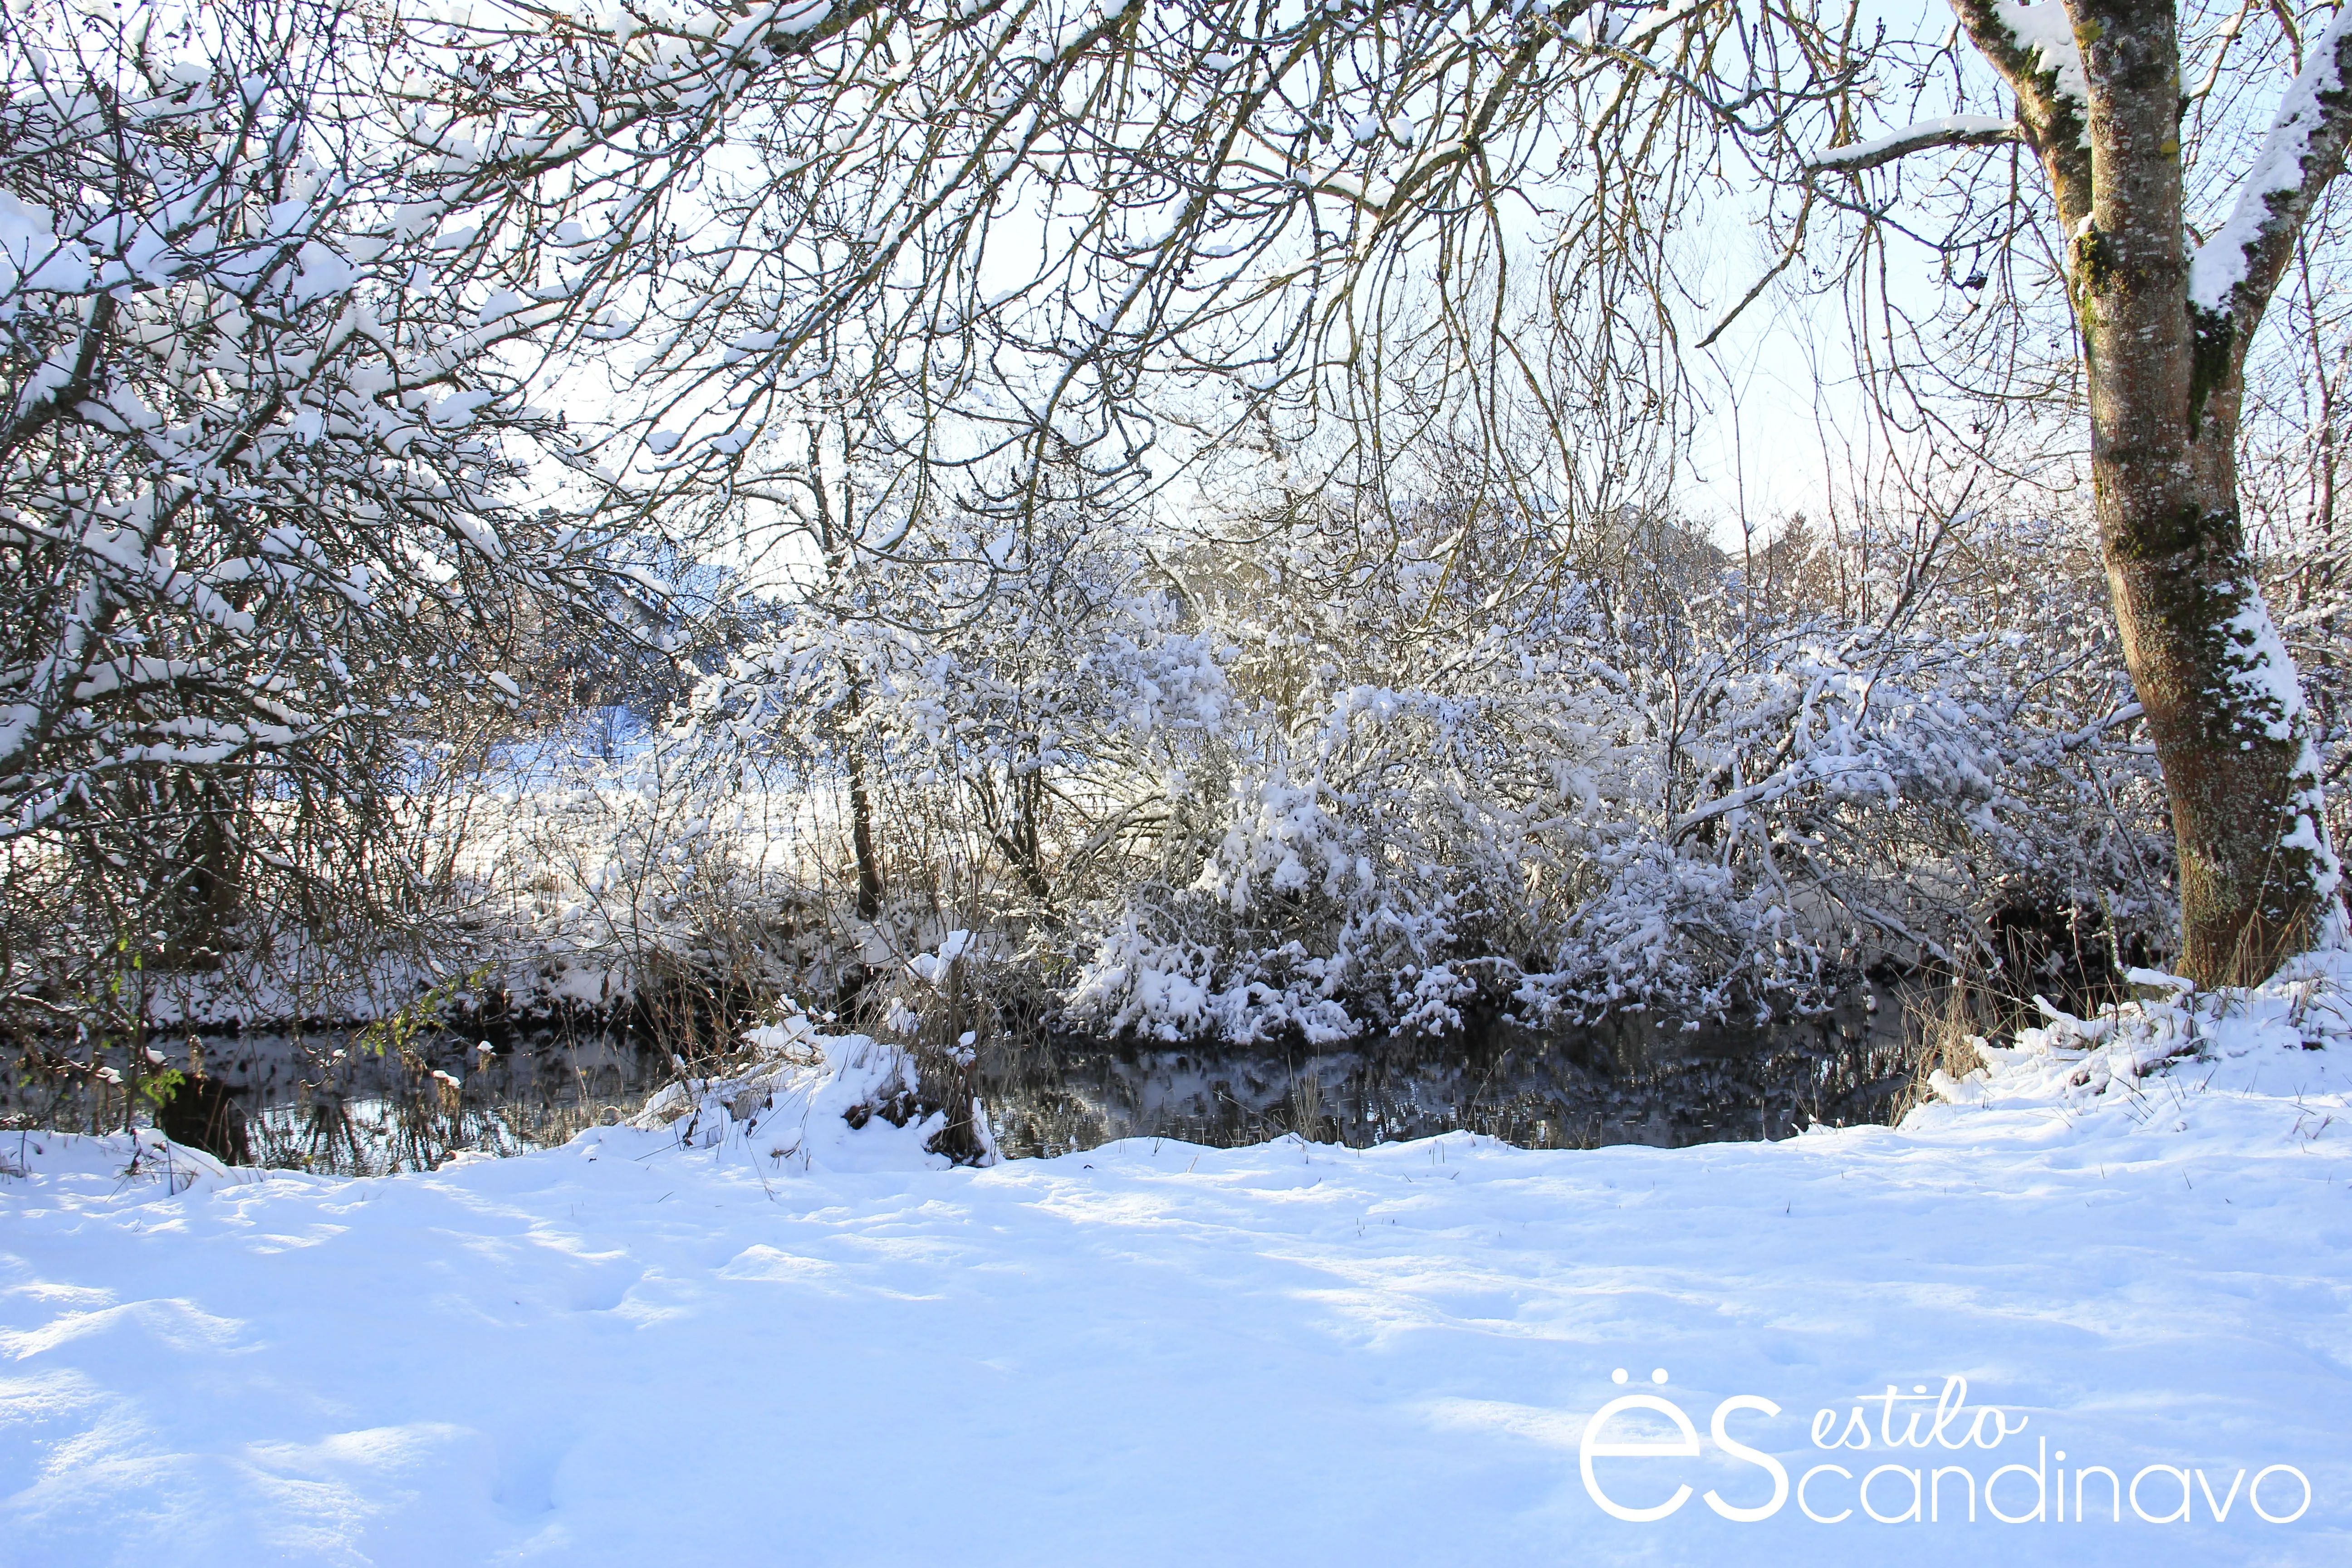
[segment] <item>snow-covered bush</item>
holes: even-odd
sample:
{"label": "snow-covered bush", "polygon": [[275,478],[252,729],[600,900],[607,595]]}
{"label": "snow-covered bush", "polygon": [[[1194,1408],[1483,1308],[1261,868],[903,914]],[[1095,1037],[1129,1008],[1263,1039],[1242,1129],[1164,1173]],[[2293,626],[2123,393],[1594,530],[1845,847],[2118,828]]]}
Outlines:
{"label": "snow-covered bush", "polygon": [[528,402],[536,346],[581,305],[564,277],[477,247],[465,215],[499,184],[473,158],[404,155],[421,121],[394,98],[405,44],[371,8],[321,0],[270,0],[238,7],[14,8],[0,19],[9,89],[0,103],[0,384],[9,410],[0,432],[0,836],[58,876],[94,949],[127,938],[167,967],[215,966],[234,942],[266,950],[271,931],[232,931],[278,888],[308,936],[415,918],[427,879],[404,826],[425,743],[468,730],[522,701],[516,667],[554,618],[581,617],[624,639],[640,586],[620,569],[612,537],[549,523],[517,493],[529,464],[581,460],[563,416]]}
{"label": "snow-covered bush", "polygon": [[1981,938],[1976,922],[2011,901],[2063,909],[2162,898],[2160,872],[2133,889],[2117,859],[2162,862],[2149,831],[2148,768],[2111,739],[2136,713],[2088,591],[2011,529],[2002,605],[1952,591],[1864,622],[1828,603],[1763,605],[1732,563],[1685,534],[1661,534],[1629,573],[1536,572],[1539,530],[1465,529],[1434,510],[1374,540],[1327,527],[1242,563],[1203,553],[1192,591],[1218,632],[1237,700],[1213,751],[1227,790],[1222,821],[1197,842],[1197,866],[1096,904],[1069,1007],[1094,1026],[1164,1035],[1344,1037],[1366,1026],[1450,1032],[1482,1013],[1534,1021],[1637,1006],[1692,1015],[1803,1002],[1874,956],[1948,957]]}
{"label": "snow-covered bush", "polygon": [[922,531],[898,528],[899,557],[862,559],[775,610],[772,632],[749,645],[698,692],[691,720],[716,776],[765,769],[839,801],[834,815],[854,838],[863,824],[881,845],[872,874],[891,914],[861,899],[860,938],[897,963],[930,950],[953,929],[995,928],[1023,949],[1025,932],[1058,931],[1073,908],[1131,875],[1138,858],[1190,854],[1189,834],[1175,821],[1232,703],[1215,639],[1188,612],[1142,541],[1118,522],[1053,508],[1024,533],[977,530],[962,517]]}
{"label": "snow-covered bush", "polygon": [[958,1163],[993,1163],[997,1156],[985,1115],[975,1100],[967,1109],[937,1104],[914,1058],[906,1048],[867,1037],[820,1034],[804,1016],[748,1032],[749,1064],[723,1078],[684,1079],[655,1094],[633,1122],[635,1127],[666,1131],[687,1148],[719,1149],[733,1144],[782,1169],[841,1171],[916,1169]]}
{"label": "snow-covered bush", "polygon": [[[988,1018],[1054,1012],[1091,1032],[1328,1042],[1371,1029],[1453,1033],[1498,1017],[1539,1024],[1636,1007],[1690,1016],[1803,1005],[1876,959],[1995,967],[2003,928],[2054,921],[2111,961],[2169,918],[2153,778],[2088,558],[2063,528],[1982,519],[1942,530],[1928,562],[1866,539],[1845,555],[1796,530],[1738,563],[1668,521],[1629,521],[1611,558],[1580,569],[1546,521],[1433,504],[1381,519],[1323,514],[1234,547],[1071,507],[1026,535],[890,526],[899,559],[841,558],[699,691],[689,732],[716,799],[754,776],[812,801],[802,862],[832,956],[786,986],[857,1004],[864,1025],[904,1040],[989,1037]],[[920,968],[969,931],[953,998]],[[870,856],[878,899],[851,902],[855,862]],[[1874,552],[1882,564],[1843,595],[1834,580]],[[829,851],[865,824],[867,849]]]}
{"label": "snow-covered bush", "polygon": [[[919,1054],[942,1082],[972,1050],[1053,1018],[1092,1032],[1324,1042],[1389,1029],[1451,1034],[1506,1017],[1537,1025],[1637,1008],[1684,1017],[1802,1006],[1877,958],[1990,967],[2011,913],[2075,921],[2084,942],[2127,963],[2121,938],[2164,924],[2164,868],[2149,767],[2095,595],[2063,531],[1987,526],[1948,544],[1937,594],[1885,596],[1866,620],[1816,585],[1839,563],[1798,536],[1748,567],[1662,523],[1614,568],[1535,570],[1552,541],[1534,523],[1465,525],[1432,506],[1385,533],[1296,527],[1238,551],[1112,519],[1012,540],[941,527],[919,556],[859,564],[853,595],[806,595],[744,616],[759,629],[700,688],[678,728],[644,731],[618,754],[543,744],[447,819],[464,837],[447,880],[512,1006],[658,1014],[672,1049],[708,1050],[782,993]],[[862,789],[878,898],[866,909],[854,843]]]}

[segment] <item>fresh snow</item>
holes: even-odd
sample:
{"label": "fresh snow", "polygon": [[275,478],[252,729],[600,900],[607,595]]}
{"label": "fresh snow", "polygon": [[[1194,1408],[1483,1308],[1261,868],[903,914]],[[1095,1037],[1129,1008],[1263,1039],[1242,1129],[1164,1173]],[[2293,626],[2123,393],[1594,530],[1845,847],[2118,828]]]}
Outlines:
{"label": "fresh snow", "polygon": [[2227,651],[2224,656],[2225,677],[2242,710],[2260,718],[2265,737],[2275,742],[2293,739],[2303,728],[2305,702],[2291,654],[2277,630],[2259,584],[2249,580],[2239,583],[2241,608],[2224,626]]}
{"label": "fresh snow", "polygon": [[90,276],[88,252],[80,246],[61,241],[52,230],[53,216],[47,209],[23,202],[9,192],[0,191],[0,309],[13,313],[16,301],[9,297],[19,291],[72,291],[87,287]]}
{"label": "fresh snow", "polygon": [[2292,656],[2276,628],[2259,584],[2249,580],[2241,584],[2242,608],[2227,624],[2226,677],[2244,712],[2260,720],[2269,740],[2300,742],[2294,781],[2295,794],[2287,803],[2283,847],[2308,850],[2315,856],[2317,897],[2335,912],[2328,917],[2331,926],[2342,920],[2336,896],[2342,884],[2342,866],[2326,838],[2321,765],[2312,738],[2305,700]]}
{"label": "fresh snow", "polygon": [[[1287,1141],[1229,1152],[1140,1139],[1057,1159],[954,1169],[922,1151],[923,1124],[849,1129],[835,1112],[900,1081],[893,1052],[790,1026],[761,1037],[761,1067],[553,1151],[371,1181],[226,1170],[155,1142],[26,1133],[0,1148],[0,1563],[2341,1563],[2352,1543],[2347,1245],[2352,1245],[2352,958],[2303,960],[2258,992],[2208,999],[2145,974],[2153,1001],[2028,1032],[1901,1127],[1820,1131],[1785,1142],[1533,1152],[1461,1134],[1360,1152]],[[1968,1467],[2015,1514],[2044,1472],[2105,1466],[2160,1517],[2190,1488],[2188,1522],[2111,1521],[2095,1469],[2087,1519],[2008,1524],[1964,1520],[1953,1476],[1935,1522],[1811,1521],[1793,1498],[1759,1523],[1717,1517],[1770,1500],[1767,1470],[1719,1445],[1719,1431],[1798,1477],[1842,1462],[1885,1514],[1905,1510],[1907,1464]],[[1689,1419],[1697,1458],[1582,1458],[1625,1512],[1691,1496],[1654,1523],[1610,1518],[1585,1488],[1579,1445],[1604,1401],[1658,1398]],[[1806,1498],[1823,1518],[1854,1505],[1853,1484],[1818,1471]],[[1932,1394],[1951,1386],[1943,1447],[1886,1450],[1880,1437],[1937,1431]],[[1655,1437],[1620,1415],[1598,1447]],[[1931,1390],[1884,1421],[1888,1390]],[[1960,1448],[1969,1421],[1998,1447]]]}

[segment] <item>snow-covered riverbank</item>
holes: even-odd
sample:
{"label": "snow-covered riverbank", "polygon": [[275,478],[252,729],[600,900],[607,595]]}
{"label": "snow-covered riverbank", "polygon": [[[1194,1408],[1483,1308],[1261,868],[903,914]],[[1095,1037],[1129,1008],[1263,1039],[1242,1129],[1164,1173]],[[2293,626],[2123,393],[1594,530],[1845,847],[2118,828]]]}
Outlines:
{"label": "snow-covered riverbank", "polygon": [[[1461,1135],[1360,1152],[1289,1142],[1230,1152],[1139,1140],[1060,1159],[939,1170],[886,1122],[793,1152],[773,1120],[793,1103],[788,1084],[746,1135],[684,1147],[674,1131],[607,1128],[549,1152],[365,1182],[240,1173],[124,1179],[125,1142],[6,1134],[0,1181],[0,1563],[2341,1563],[2352,1550],[2352,1050],[2298,1048],[2339,1031],[2337,984],[2289,978],[2220,1025],[2191,1008],[2151,1008],[2108,1039],[2061,1026],[1905,1125],[1674,1151],[1523,1152]],[[1688,1414],[1696,1458],[1579,1455],[1594,1414],[1636,1392]],[[1934,1521],[1874,1522],[1909,1510],[1913,1472],[1944,1468]],[[1762,1509],[1777,1491],[1768,1457],[1790,1484],[1769,1519],[1736,1523],[1709,1508]],[[1654,1522],[1611,1518],[1667,1501],[1687,1482],[1693,1495]],[[1612,1418],[1601,1447],[1643,1438],[1636,1412]],[[2011,1525],[2041,1494],[2062,1497],[2064,1516]],[[2102,1468],[2123,1480],[2122,1522],[2111,1520]]]}

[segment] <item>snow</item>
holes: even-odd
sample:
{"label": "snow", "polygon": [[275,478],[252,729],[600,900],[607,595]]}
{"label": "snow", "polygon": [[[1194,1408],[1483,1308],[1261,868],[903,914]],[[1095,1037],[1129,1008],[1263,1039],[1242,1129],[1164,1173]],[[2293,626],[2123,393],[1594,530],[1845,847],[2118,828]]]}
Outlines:
{"label": "snow", "polygon": [[351,289],[360,281],[360,274],[351,262],[330,247],[316,241],[305,242],[297,253],[299,270],[293,291],[296,301],[306,302]]}
{"label": "snow", "polygon": [[2325,117],[2320,97],[2341,89],[2341,55],[2352,20],[2352,9],[2338,10],[2305,55],[2305,67],[2286,90],[2253,165],[2241,182],[2228,219],[2198,247],[2192,258],[2189,295],[2192,302],[2215,314],[2227,310],[2233,291],[2248,274],[2248,247],[2259,245],[2263,228],[2271,217],[2270,199],[2299,188],[2311,137]]}
{"label": "snow", "polygon": [[2090,97],[2086,69],[2074,34],[2074,26],[2067,7],[2058,0],[2042,0],[2032,5],[2019,4],[2014,0],[1996,0],[1996,14],[2009,26],[2021,47],[2034,55],[2039,70],[2054,74],[2057,94],[2072,102],[2084,118],[2085,142]]}
{"label": "snow", "polygon": [[[903,1049],[863,1036],[825,1037],[816,1034],[807,1018],[798,1016],[781,1025],[753,1031],[749,1038],[758,1058],[751,1069],[733,1078],[673,1085],[653,1097],[633,1126],[657,1133],[676,1147],[740,1153],[763,1174],[950,1169],[954,1162],[927,1147],[947,1123],[943,1113],[892,1121],[887,1108],[918,1092],[917,1069]],[[982,1142],[992,1151],[994,1142],[982,1131]]]}
{"label": "snow", "polygon": [[2260,722],[2268,740],[2298,742],[2299,752],[2281,846],[2308,851],[2316,858],[2317,896],[2331,906],[2328,921],[2340,918],[2331,908],[2342,883],[2342,868],[2326,837],[2321,765],[2312,736],[2308,710],[2291,655],[2274,624],[2259,584],[2249,581],[2238,584],[2242,607],[2226,625],[2229,647],[2224,660],[2226,677],[2243,713]]}
{"label": "snow", "polygon": [[2248,580],[2237,584],[2241,608],[2225,625],[2228,651],[2224,657],[2225,679],[2236,697],[2242,711],[2259,721],[2268,740],[2292,740],[2302,729],[2306,708],[2293,658],[2276,628],[2259,584]]}
{"label": "snow", "polygon": [[526,310],[526,301],[512,289],[496,289],[485,300],[478,314],[478,322],[482,325],[489,325]]}
{"label": "snow", "polygon": [[[1782,1143],[1531,1153],[1462,1134],[1356,1152],[1293,1140],[1233,1151],[1135,1140],[1055,1160],[950,1169],[880,1120],[835,1123],[810,1159],[767,1152],[780,1121],[815,1125],[848,1097],[888,1088],[893,1058],[793,1025],[765,1036],[771,1098],[710,1095],[669,1126],[608,1127],[535,1155],[360,1182],[221,1169],[144,1137],[137,1171],[124,1140],[30,1134],[0,1143],[0,1562],[185,1564],[671,1561],[685,1550],[801,1563],[1969,1562],[2023,1547],[2026,1562],[2340,1562],[2351,1532],[2346,959],[2307,959],[2259,994],[2168,996],[2091,1023],[2057,1019],[1900,1128],[1817,1131]],[[2161,1518],[2196,1478],[2189,1522],[2151,1529],[2088,1476],[2089,1520],[2013,1528],[1959,1517],[1961,1479],[1948,1475],[1933,1523],[1812,1522],[1794,1499],[1744,1524],[1699,1498],[1652,1522],[1609,1517],[1654,1510],[1682,1488],[1759,1510],[1785,1472],[1823,1519],[1853,1508],[1855,1480],[1891,1461],[2019,1466],[1991,1496],[2016,1514],[2034,1495],[2034,1471],[2105,1467]],[[1611,1458],[1666,1427],[1624,1414],[1629,1396],[1661,1402],[1691,1424],[1699,1457]],[[1868,1500],[1899,1515],[1911,1489],[1903,1466],[1877,1472]]]}

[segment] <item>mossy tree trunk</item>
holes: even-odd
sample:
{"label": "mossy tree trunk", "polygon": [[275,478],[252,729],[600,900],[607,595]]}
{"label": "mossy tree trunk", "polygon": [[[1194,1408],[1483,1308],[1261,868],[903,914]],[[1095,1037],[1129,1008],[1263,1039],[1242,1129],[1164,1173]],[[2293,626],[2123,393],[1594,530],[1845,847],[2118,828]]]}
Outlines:
{"label": "mossy tree trunk", "polygon": [[[2164,0],[2073,0],[2066,11],[2083,69],[2071,84],[2043,48],[2030,48],[1994,0],[1954,0],[1971,38],[2018,94],[2019,127],[2047,174],[2068,242],[2066,259],[2090,401],[2095,514],[2126,656],[2164,776],[2179,852],[2183,973],[2202,984],[2250,983],[2314,939],[2315,920],[2336,901],[2338,870],[2321,827],[2319,772],[2296,673],[2263,603],[2240,521],[2236,457],[2246,349],[2320,191],[2342,169],[2352,98],[2341,87],[2352,60],[2352,31],[2331,26],[2289,98],[2281,126],[2301,144],[2257,165],[2285,172],[2241,195],[2240,215],[2199,255],[2184,229],[2179,16]],[[2290,121],[2301,90],[2306,119]]]}

